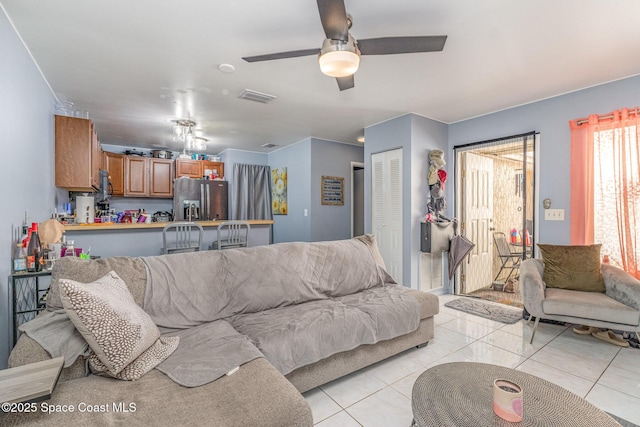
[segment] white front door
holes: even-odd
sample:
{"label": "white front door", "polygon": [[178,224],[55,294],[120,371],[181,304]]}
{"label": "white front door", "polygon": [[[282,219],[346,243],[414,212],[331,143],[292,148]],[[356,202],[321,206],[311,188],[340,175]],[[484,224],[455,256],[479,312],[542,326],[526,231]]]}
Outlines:
{"label": "white front door", "polygon": [[403,258],[402,249],[402,224],[402,149],[396,149],[385,152],[372,154],[372,232],[376,237],[377,243],[388,272],[398,283],[402,283],[402,262]]}
{"label": "white front door", "polygon": [[463,213],[464,235],[475,244],[469,258],[469,262],[462,262],[462,293],[469,293],[488,286],[492,284],[492,240],[493,202],[493,160],[489,158],[470,153],[462,153],[462,160],[463,167],[462,174],[462,184],[464,193],[463,206]]}

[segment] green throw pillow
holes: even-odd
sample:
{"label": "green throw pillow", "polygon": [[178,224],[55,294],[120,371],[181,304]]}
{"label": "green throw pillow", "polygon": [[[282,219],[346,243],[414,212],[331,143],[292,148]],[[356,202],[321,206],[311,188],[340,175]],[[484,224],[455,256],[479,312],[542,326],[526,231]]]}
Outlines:
{"label": "green throw pillow", "polygon": [[569,246],[538,244],[543,260],[544,267],[543,280],[548,287],[591,292],[605,292],[605,287],[601,270],[600,253],[601,245]]}

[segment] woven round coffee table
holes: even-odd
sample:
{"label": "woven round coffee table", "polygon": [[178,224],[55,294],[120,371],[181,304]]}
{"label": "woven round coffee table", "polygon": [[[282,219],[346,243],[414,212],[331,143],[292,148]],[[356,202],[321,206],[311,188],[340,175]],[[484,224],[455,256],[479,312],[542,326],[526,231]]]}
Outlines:
{"label": "woven round coffee table", "polygon": [[[419,376],[413,387],[412,396],[412,404],[414,419],[413,425],[420,427],[466,426],[471,427],[505,426],[592,427],[621,426],[613,418],[584,399],[555,384],[523,372],[495,365],[466,362],[458,362],[439,365],[429,369]],[[523,420],[518,423],[507,422],[493,413],[493,383],[495,379],[504,379],[514,382],[523,388]]]}

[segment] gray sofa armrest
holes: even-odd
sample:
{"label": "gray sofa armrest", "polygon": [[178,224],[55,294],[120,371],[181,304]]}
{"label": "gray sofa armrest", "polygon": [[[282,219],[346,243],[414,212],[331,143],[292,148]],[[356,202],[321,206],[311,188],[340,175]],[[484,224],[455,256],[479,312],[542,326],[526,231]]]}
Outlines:
{"label": "gray sofa armrest", "polygon": [[546,286],[543,281],[543,264],[541,259],[528,259],[523,261],[520,267],[520,292],[525,307],[529,313],[536,317],[542,317],[543,314],[542,303],[545,298],[545,292]]}
{"label": "gray sofa armrest", "polygon": [[425,319],[433,316],[439,313],[439,299],[436,295],[421,291],[417,290],[407,290],[406,294],[411,296],[417,300],[420,304],[420,319]]}
{"label": "gray sofa armrest", "polygon": [[622,269],[609,265],[603,264],[601,268],[605,286],[605,291],[606,295],[615,300],[626,305],[634,308],[640,311],[640,280],[636,279]]}

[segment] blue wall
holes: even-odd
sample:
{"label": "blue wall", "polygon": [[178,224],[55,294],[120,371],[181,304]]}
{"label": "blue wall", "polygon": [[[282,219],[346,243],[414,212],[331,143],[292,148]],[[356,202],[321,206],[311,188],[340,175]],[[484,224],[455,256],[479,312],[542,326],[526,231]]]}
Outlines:
{"label": "blue wall", "polygon": [[50,89],[4,13],[0,11],[0,50],[2,57],[0,64],[0,126],[2,130],[2,143],[0,147],[0,168],[2,175],[0,182],[0,196],[3,201],[0,217],[2,228],[0,243],[0,347],[0,368],[5,368],[10,349],[9,326],[14,323],[9,317],[9,282],[7,278],[11,273],[12,243],[14,239],[13,231],[22,224],[25,212],[28,211],[30,221],[40,222],[49,218],[59,199],[67,196],[54,188],[54,121],[55,99]]}
{"label": "blue wall", "polygon": [[[427,177],[429,166],[429,160],[428,155],[431,150],[439,149],[447,153],[448,128],[446,124],[415,115],[411,115],[411,186],[410,193],[411,197],[409,219],[408,224],[405,224],[405,236],[408,228],[411,238],[409,242],[405,242],[405,250],[410,250],[410,282],[405,279],[405,284],[410,284],[412,288],[418,288],[420,274],[419,270],[420,246],[420,223],[423,219],[427,211],[426,205],[430,198]],[[447,199],[447,208],[442,214],[447,217],[452,217],[452,200]],[[449,157],[445,156],[447,164],[444,168],[448,173],[453,171]],[[451,184],[444,189],[453,188]]]}
{"label": "blue wall", "polygon": [[[453,146],[533,131],[540,131],[539,162],[539,201],[550,197],[553,209],[565,209],[565,221],[545,221],[542,205],[538,205],[538,239],[539,243],[570,244],[570,131],[568,123],[572,119],[585,117],[591,114],[605,114],[619,108],[640,106],[640,76],[626,79],[590,88],[503,111],[449,125],[449,153],[448,158],[452,160]],[[447,190],[447,194],[452,198],[452,185]],[[449,166],[452,173],[454,166]]]}
{"label": "blue wall", "polygon": [[[438,149],[447,151],[448,128],[446,124],[429,119],[413,114],[407,114],[365,129],[365,172],[367,177],[365,181],[365,232],[370,233],[372,228],[371,219],[371,155],[377,153],[398,148],[403,148],[403,277],[402,282],[406,287],[418,288],[419,273],[420,223],[426,212],[426,204],[428,200],[428,185],[426,179],[429,164],[428,157],[429,150]],[[448,215],[449,208],[444,214]]]}
{"label": "blue wall", "polygon": [[[351,237],[351,161],[363,162],[363,147],[313,138],[309,138],[302,141],[275,151],[269,154],[269,164],[272,170],[287,167],[287,180],[288,215],[274,215],[273,239],[274,243],[296,241],[317,241],[346,239]],[[323,175],[345,177],[345,206],[329,206],[321,205],[321,179]]]}
{"label": "blue wall", "polygon": [[[351,162],[364,162],[364,150],[362,146],[339,143],[311,138],[311,171],[310,175],[311,211],[311,241],[321,241],[346,239],[351,237]],[[344,178],[344,206],[321,205],[321,182],[322,176],[332,176]]]}
{"label": "blue wall", "polygon": [[[311,174],[311,137],[302,141],[270,153],[268,157],[271,170],[287,167],[287,193],[288,215],[274,215],[273,238],[273,243],[297,241],[311,241]],[[307,209],[308,216],[304,216],[304,209]]]}

